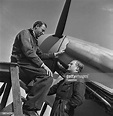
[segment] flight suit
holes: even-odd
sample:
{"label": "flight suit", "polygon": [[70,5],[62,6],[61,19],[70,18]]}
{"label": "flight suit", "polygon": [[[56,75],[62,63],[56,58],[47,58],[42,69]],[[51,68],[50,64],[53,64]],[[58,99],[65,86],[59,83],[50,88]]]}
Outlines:
{"label": "flight suit", "polygon": [[[62,80],[58,83],[55,85],[54,85],[51,87],[49,92],[48,95],[51,95],[56,94],[56,97],[54,102],[53,105],[50,115],[51,116],[73,116],[74,114],[74,109],[78,106],[80,106],[83,102],[85,98],[84,99],[85,90],[85,86],[84,79],[79,79],[75,81],[65,81],[65,79]],[[68,111],[68,113],[65,109],[65,105],[66,106],[69,108]]]}
{"label": "flight suit", "polygon": [[26,109],[31,110],[40,110],[43,103],[48,92],[49,88],[51,85],[53,81],[53,78],[48,76],[45,69],[41,68],[42,63],[43,65],[43,60],[51,59],[55,58],[53,53],[43,53],[40,49],[38,45],[38,41],[36,39],[33,34],[33,30],[31,29],[26,29],[28,30],[23,30],[19,33],[17,35],[14,42],[12,52],[11,58],[11,62],[17,62],[19,66],[20,72],[19,76],[22,81],[28,85],[29,90],[27,96],[27,102],[23,105],[25,105]]}

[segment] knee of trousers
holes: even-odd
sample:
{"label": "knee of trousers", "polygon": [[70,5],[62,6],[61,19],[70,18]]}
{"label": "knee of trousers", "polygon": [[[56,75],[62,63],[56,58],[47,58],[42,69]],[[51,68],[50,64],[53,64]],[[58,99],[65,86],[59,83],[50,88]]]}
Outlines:
{"label": "knee of trousers", "polygon": [[48,86],[52,85],[53,81],[53,77],[48,77],[47,82],[48,80]]}

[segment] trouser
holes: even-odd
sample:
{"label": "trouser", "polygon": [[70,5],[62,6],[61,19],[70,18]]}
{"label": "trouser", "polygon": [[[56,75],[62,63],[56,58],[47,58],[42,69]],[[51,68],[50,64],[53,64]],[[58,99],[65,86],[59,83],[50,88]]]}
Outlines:
{"label": "trouser", "polygon": [[40,110],[44,101],[45,101],[46,96],[52,83],[52,77],[48,77],[44,78],[36,78],[34,83],[33,81],[33,85],[34,86],[30,87],[31,88],[27,95],[27,103],[26,101],[25,105],[29,106],[29,109],[33,109]]}
{"label": "trouser", "polygon": [[38,68],[34,66],[36,65],[25,65],[21,64],[19,65],[20,69],[20,79],[25,83],[28,85],[29,90],[27,94],[27,100],[24,105],[30,110],[30,109],[32,110],[33,109],[40,110],[44,101],[45,101],[46,96],[53,81],[53,78],[48,76],[47,77],[46,71],[42,68]]}

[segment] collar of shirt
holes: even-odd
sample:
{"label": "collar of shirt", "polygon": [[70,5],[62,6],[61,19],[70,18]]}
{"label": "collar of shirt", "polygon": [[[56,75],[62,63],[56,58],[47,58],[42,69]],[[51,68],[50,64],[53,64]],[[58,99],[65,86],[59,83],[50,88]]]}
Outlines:
{"label": "collar of shirt", "polygon": [[32,32],[35,39],[36,37],[35,32],[32,30]]}
{"label": "collar of shirt", "polygon": [[34,32],[32,28],[29,29],[29,30],[31,34],[32,35],[34,40],[35,40],[35,41],[38,46],[38,41],[37,40]]}

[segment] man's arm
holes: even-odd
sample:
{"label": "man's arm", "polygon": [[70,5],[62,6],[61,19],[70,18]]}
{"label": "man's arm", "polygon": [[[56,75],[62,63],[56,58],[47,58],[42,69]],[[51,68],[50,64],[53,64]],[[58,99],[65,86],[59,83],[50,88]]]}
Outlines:
{"label": "man's arm", "polygon": [[34,63],[39,67],[43,64],[43,62],[40,58],[35,52],[32,47],[29,34],[28,31],[24,30],[19,34],[19,37],[21,41],[21,49],[23,53],[28,59]]}
{"label": "man's arm", "polygon": [[46,60],[51,58],[55,58],[55,57],[54,53],[43,53],[38,46],[36,53],[42,60]]}
{"label": "man's arm", "polygon": [[56,70],[59,74],[60,75],[63,77],[64,77],[66,72],[67,72],[67,69],[58,61],[56,66]]}
{"label": "man's arm", "polygon": [[39,46],[36,53],[42,60],[44,60],[52,58],[57,58],[62,54],[66,51],[62,51],[64,50],[58,52],[52,53],[44,53],[40,50]]}
{"label": "man's arm", "polygon": [[62,82],[64,80],[61,80],[61,81],[51,87],[48,93],[48,95],[51,95],[56,94],[57,90],[59,86]]}
{"label": "man's arm", "polygon": [[41,59],[36,53],[36,51],[34,51],[32,47],[30,38],[29,33],[27,30],[24,30],[18,35],[21,41],[21,49],[23,53],[26,57],[27,58],[32,62],[37,65],[37,66],[45,69],[47,73],[47,75],[51,76],[52,77],[53,77],[53,73],[51,71],[44,63]]}
{"label": "man's arm", "polygon": [[78,82],[76,83],[78,84],[74,83],[74,85],[73,90],[74,88],[72,96],[68,104],[74,107],[79,106],[83,103],[85,96],[84,97],[85,93],[85,87],[86,89],[85,84],[84,82],[82,78],[82,81]]}

